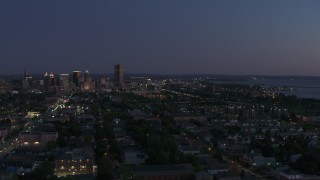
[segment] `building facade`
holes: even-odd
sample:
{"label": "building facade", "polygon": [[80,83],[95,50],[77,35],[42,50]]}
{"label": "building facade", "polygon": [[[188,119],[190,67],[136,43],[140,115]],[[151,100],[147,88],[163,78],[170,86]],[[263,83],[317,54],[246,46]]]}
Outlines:
{"label": "building facade", "polygon": [[73,71],[73,77],[72,81],[75,86],[79,86],[80,82],[81,75],[81,71]]}
{"label": "building facade", "polygon": [[56,141],[58,137],[58,133],[56,132],[24,132],[19,135],[19,140],[20,148],[25,149],[29,149],[42,150],[46,148],[48,142],[52,141]]}
{"label": "building facade", "polygon": [[67,151],[57,157],[55,163],[55,174],[59,177],[69,176],[72,175],[76,175],[93,174],[94,168],[94,166],[93,155],[89,155],[94,153],[92,149],[92,153],[87,153],[89,152],[84,149],[72,149],[74,150]]}
{"label": "building facade", "polygon": [[69,83],[70,85],[69,81],[70,82],[69,78],[69,74],[60,74],[59,77],[59,86],[63,92],[65,92],[69,91]]}
{"label": "building facade", "polygon": [[84,74],[83,79],[82,77],[82,82],[80,84],[80,88],[82,92],[94,92],[95,90],[95,84],[90,75],[89,71],[86,71]]}
{"label": "building facade", "polygon": [[125,85],[124,80],[124,68],[122,64],[118,64],[114,66],[114,76],[115,86],[118,88],[124,88]]}
{"label": "building facade", "polygon": [[46,72],[44,75],[43,84],[44,82],[44,91],[49,92],[54,92],[56,89],[56,84],[57,84],[55,76],[52,72],[50,74]]}

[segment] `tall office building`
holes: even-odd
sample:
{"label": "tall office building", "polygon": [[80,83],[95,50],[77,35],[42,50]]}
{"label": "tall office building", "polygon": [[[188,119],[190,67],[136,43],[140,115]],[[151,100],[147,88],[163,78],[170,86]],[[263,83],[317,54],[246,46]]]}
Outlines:
{"label": "tall office building", "polygon": [[118,64],[114,66],[114,74],[115,86],[119,88],[124,88],[125,85],[124,80],[124,68],[122,64]]}
{"label": "tall office building", "polygon": [[73,71],[73,80],[72,81],[74,85],[79,86],[81,75],[81,71]]}
{"label": "tall office building", "polygon": [[69,90],[69,80],[70,82],[69,78],[69,74],[60,74],[59,77],[59,85],[65,93],[67,91]]}
{"label": "tall office building", "polygon": [[27,70],[27,66],[25,66],[24,74],[23,76],[22,83],[22,87],[23,91],[27,91],[27,90],[30,86],[32,83],[32,77],[28,74]]}
{"label": "tall office building", "polygon": [[86,92],[94,92],[95,90],[95,86],[94,82],[93,82],[91,77],[89,73],[89,71],[86,71],[84,74],[83,80],[80,84],[81,91]]}
{"label": "tall office building", "polygon": [[56,87],[56,83],[57,85],[56,80],[54,74],[52,72],[49,74],[46,72],[44,75],[43,84],[44,82],[44,90],[49,92],[53,92],[57,89],[55,89]]}
{"label": "tall office building", "polygon": [[87,70],[84,74],[84,82],[87,82],[92,81],[89,71]]}
{"label": "tall office building", "polygon": [[95,83],[96,87],[96,90],[106,90],[110,88],[110,84],[109,80],[110,82],[109,78],[105,77],[100,77],[102,78],[97,79]]}

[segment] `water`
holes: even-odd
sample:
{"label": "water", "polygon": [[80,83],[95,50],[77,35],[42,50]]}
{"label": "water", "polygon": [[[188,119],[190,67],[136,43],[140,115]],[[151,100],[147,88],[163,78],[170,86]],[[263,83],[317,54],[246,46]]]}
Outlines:
{"label": "water", "polygon": [[320,77],[299,77],[295,78],[287,77],[265,77],[263,78],[249,78],[245,80],[241,81],[213,81],[214,83],[219,84],[234,84],[255,85],[259,85],[259,86],[268,88],[271,87],[281,87],[285,86],[289,88],[292,88],[292,91],[281,91],[281,93],[283,93],[287,95],[296,95],[297,97],[306,98],[313,98],[320,99]]}

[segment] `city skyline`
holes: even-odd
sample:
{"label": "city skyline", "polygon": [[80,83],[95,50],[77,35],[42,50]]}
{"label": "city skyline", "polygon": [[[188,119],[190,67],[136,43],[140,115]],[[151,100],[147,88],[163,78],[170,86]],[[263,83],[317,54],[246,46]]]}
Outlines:
{"label": "city skyline", "polygon": [[0,29],[0,48],[2,52],[0,56],[1,61],[0,74],[20,74],[24,68],[24,64],[28,63],[29,72],[38,74],[46,70],[62,73],[71,71],[75,69],[88,70],[98,73],[112,73],[112,65],[120,63],[126,65],[126,73],[165,74],[219,74],[242,75],[296,75],[319,76],[320,56],[317,48],[320,44],[320,24],[317,17],[320,17],[318,9],[320,2],[316,1],[274,1],[260,2],[249,0],[245,1],[204,1],[195,3],[191,1],[167,1],[155,2],[141,1],[137,2],[125,1],[120,2],[115,1],[88,3],[84,1],[57,1],[53,2],[33,1],[35,3],[6,1],[0,2],[0,21],[4,27]]}
{"label": "city skyline", "polygon": [[273,179],[320,180],[320,49],[320,1],[280,0],[203,0],[199,1],[189,0],[114,0],[98,1],[76,0],[57,0],[53,1],[33,0],[24,1],[0,0],[0,165],[0,179],[64,180],[69,179],[116,180],[142,179],[221,180],[225,179],[248,180]]}

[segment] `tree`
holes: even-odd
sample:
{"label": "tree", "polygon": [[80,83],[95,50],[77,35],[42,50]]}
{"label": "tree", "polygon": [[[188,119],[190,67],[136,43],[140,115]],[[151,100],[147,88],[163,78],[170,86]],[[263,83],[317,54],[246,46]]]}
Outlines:
{"label": "tree", "polygon": [[218,180],[218,178],[216,174],[215,174],[213,178],[213,180]]}
{"label": "tree", "polygon": [[54,175],[54,173],[55,163],[50,161],[45,160],[45,161],[42,162],[40,166],[35,169],[33,173],[29,174],[27,178],[39,180],[47,179],[51,179],[53,180],[58,178]]}
{"label": "tree", "polygon": [[279,147],[278,159],[282,162],[285,161],[285,157],[287,156],[287,153],[285,148],[284,145],[280,144]]}
{"label": "tree", "polygon": [[69,120],[71,121],[68,121],[66,125],[69,126],[69,131],[70,135],[79,137],[81,133],[81,128],[80,123],[74,120]]}
{"label": "tree", "polygon": [[245,178],[245,171],[243,170],[241,170],[240,174],[240,178],[243,179]]}
{"label": "tree", "polygon": [[221,153],[217,152],[212,156],[220,162],[224,161],[223,160],[223,157]]}
{"label": "tree", "polygon": [[60,147],[66,147],[67,145],[67,140],[66,142],[65,137],[59,134],[57,140],[57,146]]}
{"label": "tree", "polygon": [[46,148],[50,151],[51,151],[56,148],[57,148],[57,144],[56,141],[49,141],[46,146],[48,147]]}
{"label": "tree", "polygon": [[97,174],[97,179],[102,180],[108,179],[112,179],[113,178],[112,173],[112,163],[107,157],[103,157],[98,163]]}
{"label": "tree", "polygon": [[295,164],[295,168],[296,168],[303,172],[303,173],[310,174],[319,174],[320,170],[320,150],[309,150],[309,151],[305,153],[297,160]]}
{"label": "tree", "polygon": [[85,142],[87,143],[91,143],[93,140],[93,138],[90,134],[89,136],[85,136],[84,139]]}

